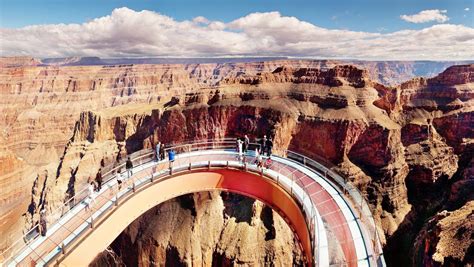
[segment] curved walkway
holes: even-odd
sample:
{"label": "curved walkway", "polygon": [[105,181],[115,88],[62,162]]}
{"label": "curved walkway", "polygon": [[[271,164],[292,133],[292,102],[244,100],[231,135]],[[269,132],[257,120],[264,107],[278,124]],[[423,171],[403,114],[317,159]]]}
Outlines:
{"label": "curved walkway", "polygon": [[[225,176],[224,173],[229,172],[226,168],[232,168],[243,176],[251,171],[253,177],[259,174],[258,180],[270,179],[288,194],[301,209],[299,215],[289,214],[295,210],[291,205],[275,187],[254,186],[250,188],[259,190],[249,190],[249,183],[233,183],[235,187],[227,187],[214,181],[215,187],[206,186],[184,188],[179,192],[169,192],[169,197],[162,197],[151,203],[149,208],[174,196],[199,191],[214,189],[225,189],[255,197],[272,206],[286,218],[300,240],[304,252],[312,250],[306,257],[309,263],[314,262],[318,266],[342,265],[351,266],[367,266],[384,265],[383,258],[378,252],[379,243],[371,237],[370,231],[358,216],[352,200],[333,183],[307,165],[284,157],[272,156],[273,164],[267,169],[260,169],[253,165],[254,156],[251,151],[242,161],[234,151],[224,150],[225,145],[216,149],[179,153],[171,169],[168,161],[157,162],[149,161],[134,168],[134,174],[118,192],[115,179],[108,180],[89,207],[87,201],[82,201],[61,217],[48,231],[46,237],[38,237],[17,253],[8,262],[8,266],[43,265],[58,263],[65,266],[73,266],[85,250],[81,250],[81,243],[85,245],[88,236],[100,235],[94,228],[99,229],[100,225],[113,216],[114,211],[117,207],[139,195],[133,194],[154,183],[159,187],[161,182],[172,179],[168,177],[181,177],[190,172],[203,171]],[[122,225],[115,229],[104,242],[98,246],[99,251],[105,249],[125,227],[146,210],[141,210],[136,216],[122,217]],[[299,218],[304,218],[306,227],[302,226]],[[98,254],[89,247],[92,256]],[[236,180],[235,173],[228,178]],[[309,234],[309,246],[305,233]],[[84,258],[88,262],[91,256]],[[223,179],[219,176],[214,179]]]}

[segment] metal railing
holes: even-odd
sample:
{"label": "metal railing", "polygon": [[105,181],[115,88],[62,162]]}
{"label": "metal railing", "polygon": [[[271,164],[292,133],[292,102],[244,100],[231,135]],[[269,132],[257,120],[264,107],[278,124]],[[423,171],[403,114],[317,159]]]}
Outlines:
{"label": "metal railing", "polygon": [[[4,258],[4,264],[22,264],[14,259],[23,252],[31,252],[23,260],[35,263],[48,263],[60,253],[65,253],[67,246],[77,238],[89,227],[93,227],[96,220],[100,220],[100,216],[142,187],[153,183],[170,174],[191,169],[200,163],[202,168],[207,162],[209,167],[215,167],[219,165],[209,160],[208,155],[202,155],[184,156],[194,152],[212,149],[221,150],[236,150],[235,139],[226,139],[217,140],[200,140],[174,144],[165,149],[165,153],[172,148],[178,155],[173,163],[162,161],[145,169],[140,170],[130,178],[125,180],[120,191],[116,183],[108,183],[115,178],[118,169],[124,170],[125,160],[102,167],[105,189],[92,200],[88,193],[87,184],[61,205],[47,215],[47,223],[52,226],[50,231],[54,230],[55,235],[46,235],[40,246],[52,247],[58,250],[50,257],[51,251],[41,251],[41,249],[31,247],[34,241],[40,237],[39,230],[41,226],[37,224],[20,239],[15,242],[0,254],[0,261]],[[305,185],[295,177],[298,169],[288,170],[288,168],[280,164],[276,164],[268,168],[258,168],[253,164],[255,157],[251,152],[238,157],[239,167],[268,176],[275,171],[278,177],[272,177],[279,185],[283,185],[280,176],[290,178],[291,184],[286,190],[302,204],[307,225],[311,232],[311,243],[315,257],[319,251],[319,245],[317,232],[320,228],[317,218],[317,208],[321,203],[313,203]],[[379,242],[375,224],[369,208],[359,191],[334,172],[313,160],[295,152],[289,151],[283,151],[282,156],[314,170],[325,177],[332,180],[342,191],[353,198],[352,202],[360,213],[361,222],[374,228],[374,235],[369,235],[374,248],[379,248]],[[135,166],[143,166],[150,162],[155,160],[155,151],[151,149],[144,149],[128,155]],[[80,203],[87,204],[88,209],[86,214],[74,213],[74,220],[66,218],[73,209],[80,209]],[[372,262],[383,258],[382,253],[378,253],[374,249]],[[301,189],[302,195],[294,192],[295,184]],[[151,170],[151,174],[146,173],[146,170]],[[309,209],[305,204],[309,202]],[[252,143],[255,148],[258,144]],[[105,211],[103,205],[107,205]]]}
{"label": "metal railing", "polygon": [[296,152],[285,150],[283,152],[286,157],[293,159],[314,170],[315,170],[325,178],[332,182],[331,186],[334,186],[347,197],[344,199],[350,200],[352,205],[348,206],[357,209],[352,211],[357,214],[361,223],[362,223],[365,229],[361,229],[365,235],[365,240],[370,240],[373,251],[366,251],[369,256],[367,260],[376,266],[385,266],[382,247],[376,223],[366,199],[362,193],[353,185],[336,172],[329,167],[322,164],[310,158]]}

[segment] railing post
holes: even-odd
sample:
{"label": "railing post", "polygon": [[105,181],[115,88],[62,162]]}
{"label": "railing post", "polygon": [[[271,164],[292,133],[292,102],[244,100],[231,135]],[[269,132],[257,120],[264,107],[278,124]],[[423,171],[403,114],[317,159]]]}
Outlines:
{"label": "railing post", "polygon": [[136,191],[135,185],[135,181],[132,181],[132,190],[134,194]]}
{"label": "railing post", "polygon": [[119,201],[118,194],[116,196],[115,202],[115,206],[118,206]]}
{"label": "railing post", "polygon": [[229,161],[227,161],[226,163],[226,167],[228,170],[229,166]]}
{"label": "railing post", "polygon": [[208,162],[208,170],[209,170],[211,166],[211,162],[209,160]]}
{"label": "railing post", "polygon": [[94,227],[94,222],[93,217],[91,214],[90,220],[91,220],[90,224],[90,228],[93,229]]}
{"label": "railing post", "polygon": [[66,254],[66,247],[64,243],[64,241],[61,245],[61,250],[63,255]]}
{"label": "railing post", "polygon": [[190,172],[192,168],[192,164],[190,161],[188,168],[188,169]]}
{"label": "railing post", "polygon": [[244,165],[244,170],[247,171],[247,162],[245,162]]}

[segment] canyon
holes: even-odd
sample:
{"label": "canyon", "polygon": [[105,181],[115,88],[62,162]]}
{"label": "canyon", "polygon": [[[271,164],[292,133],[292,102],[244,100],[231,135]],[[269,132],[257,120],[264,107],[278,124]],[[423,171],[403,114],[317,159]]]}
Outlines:
{"label": "canyon", "polygon": [[[425,265],[429,266],[473,264],[474,162],[474,64],[452,66],[432,78],[417,77],[394,86],[412,73],[373,70],[379,67],[364,67],[333,61],[295,60],[282,59],[258,62],[191,64],[140,64],[73,66],[40,66],[40,60],[22,58],[11,60],[0,67],[0,123],[2,131],[0,137],[0,250],[4,249],[39,220],[39,210],[53,211],[95,176],[101,164],[113,163],[131,153],[154,145],[159,141],[169,144],[192,140],[241,136],[247,133],[251,139],[267,134],[274,139],[276,154],[285,149],[297,151],[325,163],[344,176],[364,193],[372,209],[383,241],[385,258],[390,266]],[[243,210],[256,212],[249,220],[256,223],[236,223],[236,211],[224,218],[223,211],[229,199],[216,192],[196,194],[167,202],[145,214],[125,230],[112,245],[114,257],[129,248],[143,251],[138,259],[122,253],[122,262],[147,264],[152,257],[154,262],[166,262],[168,249],[176,261],[208,265],[233,259],[246,259],[245,263],[258,265],[268,262],[297,262],[300,254],[287,227],[276,214],[257,201]],[[207,239],[197,232],[184,232],[199,221],[197,214],[205,210],[209,211],[204,217],[217,233],[238,229],[245,233],[263,233],[272,227],[278,230],[272,242],[263,242],[257,251],[272,251],[270,259],[249,258],[248,246],[233,243],[228,239],[217,241]],[[180,229],[182,240],[162,239],[156,228],[168,224],[161,210],[182,214],[187,226]],[[192,238],[200,240],[200,245],[218,247],[201,251],[179,242]],[[110,262],[110,253],[105,253],[97,262]],[[192,202],[196,209],[182,208],[182,202]],[[147,228],[143,222],[151,218],[157,223]],[[269,215],[274,219],[272,225],[264,225]],[[247,249],[232,251],[237,245]]]}
{"label": "canyon", "polygon": [[[110,58],[88,57],[47,58],[42,59],[30,57],[21,56],[17,57],[0,57],[0,67],[42,66],[80,66],[103,65],[161,64],[204,64],[249,63],[261,61],[279,61],[290,60],[286,57],[256,57],[189,58]],[[293,63],[297,61],[303,61],[307,63],[309,61],[317,62],[324,67],[332,67],[336,65],[353,65],[367,70],[371,80],[390,86],[395,86],[416,77],[431,78],[442,72],[449,67],[455,65],[459,65],[474,64],[473,60],[459,61],[374,61],[352,60],[324,60],[290,59]]]}

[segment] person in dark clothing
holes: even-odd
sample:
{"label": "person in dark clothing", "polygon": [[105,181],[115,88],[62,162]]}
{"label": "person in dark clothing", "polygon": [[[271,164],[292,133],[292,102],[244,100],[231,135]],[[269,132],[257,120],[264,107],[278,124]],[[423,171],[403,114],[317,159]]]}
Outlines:
{"label": "person in dark clothing", "polygon": [[158,142],[155,147],[156,161],[160,161],[160,156],[161,142]]}
{"label": "person in dark clothing", "polygon": [[243,147],[244,153],[247,153],[248,151],[249,143],[250,143],[249,139],[247,135],[244,136],[244,140]]}
{"label": "person in dark clothing", "polygon": [[96,179],[95,179],[97,183],[98,187],[97,185],[97,191],[100,191],[102,187],[102,183],[103,181],[102,177],[101,168],[99,168],[99,170],[96,176]]}
{"label": "person in dark clothing", "polygon": [[163,143],[161,143],[160,154],[160,160],[164,160],[165,158],[165,148]]}
{"label": "person in dark clothing", "polygon": [[260,151],[261,155],[264,155],[266,152],[266,145],[267,139],[265,134],[262,139],[260,141]]}
{"label": "person in dark clothing", "polygon": [[132,172],[133,166],[133,164],[130,158],[131,157],[128,157],[126,163],[126,168],[128,176],[129,179],[133,174],[133,170]]}
{"label": "person in dark clothing", "polygon": [[40,229],[39,229],[42,236],[46,236],[47,228],[47,224],[45,211],[43,208],[40,212]]}
{"label": "person in dark clothing", "polygon": [[266,144],[267,156],[270,157],[272,153],[272,149],[273,145],[272,139],[268,139],[266,142]]}

